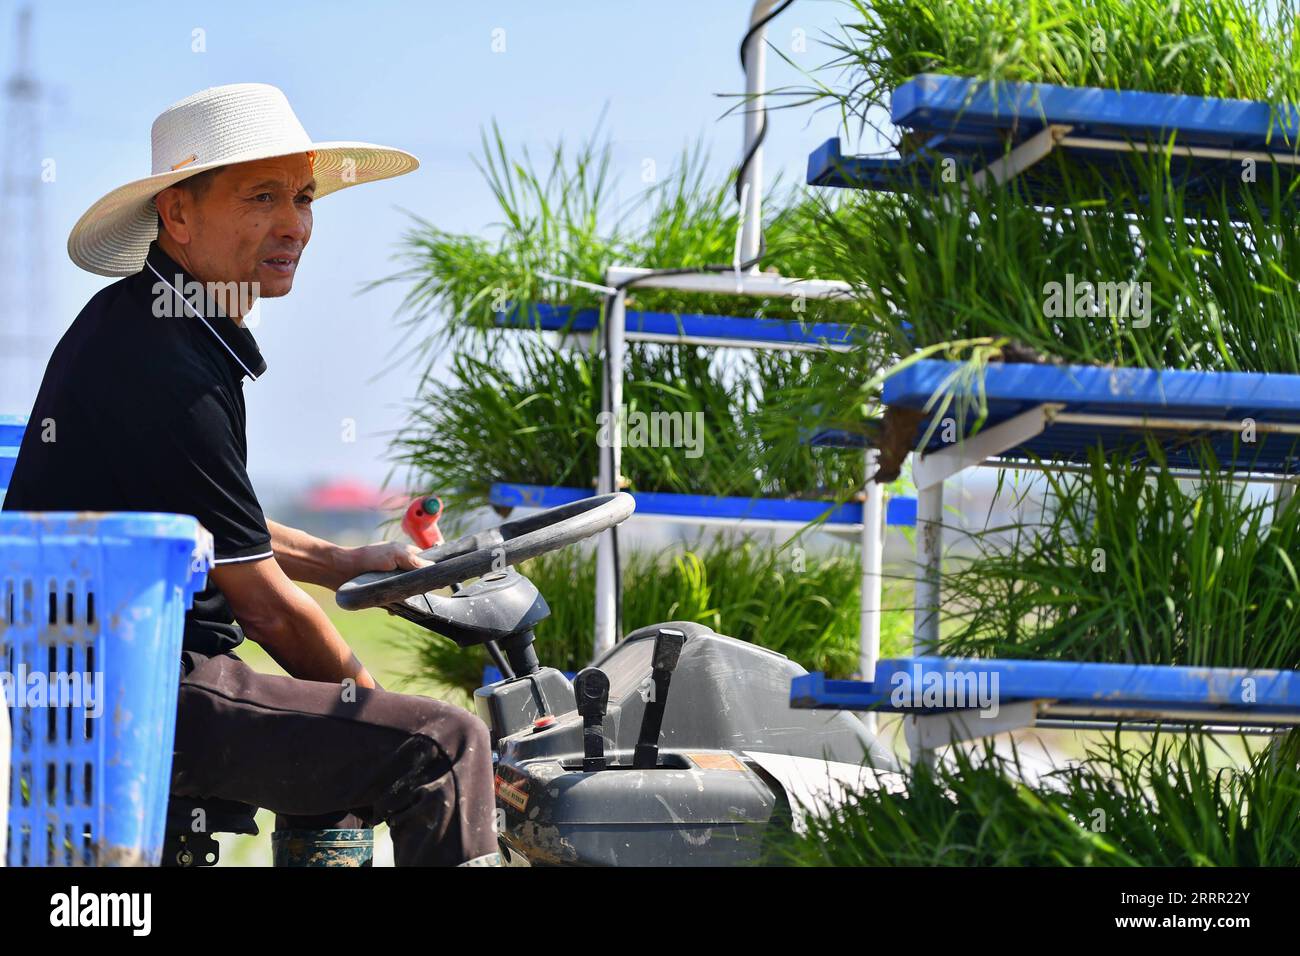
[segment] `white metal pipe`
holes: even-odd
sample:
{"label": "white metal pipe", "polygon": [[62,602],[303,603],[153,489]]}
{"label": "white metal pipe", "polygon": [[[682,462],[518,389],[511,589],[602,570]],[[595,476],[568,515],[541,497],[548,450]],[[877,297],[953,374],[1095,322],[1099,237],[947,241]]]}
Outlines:
{"label": "white metal pipe", "polygon": [[1098,719],[1089,720],[1077,718],[1048,718],[1038,717],[1034,726],[1040,729],[1105,730],[1109,733],[1115,731],[1148,733],[1158,731],[1168,733],[1202,732],[1215,735],[1239,735],[1280,737],[1277,727],[1217,724],[1183,723],[1168,723],[1161,721],[1136,721],[1120,718],[1113,721]]}
{"label": "white metal pipe", "polygon": [[1042,432],[1062,405],[1046,403],[1022,412],[963,440],[926,454],[914,454],[912,460],[912,476],[914,485],[919,489],[939,484],[969,467],[975,467],[1005,451],[1014,448]]}
{"label": "white metal pipe", "polygon": [[1058,144],[1067,147],[1122,152],[1150,152],[1163,153],[1167,150],[1172,154],[1195,158],[1230,160],[1250,159],[1265,162],[1274,162],[1286,165],[1300,165],[1300,155],[1292,153],[1232,149],[1228,148],[1123,141],[1067,135]]}
{"label": "white metal pipe", "polygon": [[1281,480],[1275,483],[1273,487],[1273,512],[1275,520],[1286,509],[1296,491],[1296,479],[1291,476],[1287,476]]}
{"label": "white metal pipe", "polygon": [[[848,352],[856,346],[845,344],[830,344],[731,339],[697,336],[686,334],[649,333],[634,331],[626,331],[624,341],[679,345],[697,345],[714,348],[732,348],[752,351],[759,349],[773,351],[798,352],[806,351],[815,352],[825,351]],[[556,341],[557,347],[571,349],[589,349],[591,333],[565,333],[558,335]]]}
{"label": "white metal pipe", "polygon": [[[717,526],[757,532],[784,530],[798,531],[808,529],[810,522],[796,519],[741,518],[636,512],[629,521],[639,523],[649,522],[689,524],[695,526]],[[812,529],[818,532],[857,540],[862,534],[862,524],[823,523]]]}
{"label": "white metal pipe", "polygon": [[[1154,707],[1139,703],[1131,707],[1107,707],[1103,701],[1094,706],[1082,702],[1069,704],[1045,700],[1040,702],[1043,716],[1064,719],[1097,720],[1103,725],[1111,719],[1129,716],[1140,720],[1151,721],[1157,718],[1162,722],[1193,723],[1209,723],[1226,719],[1223,711],[1213,704],[1180,706],[1171,704],[1164,704]],[[1298,718],[1292,713],[1251,713],[1242,717],[1242,725],[1259,727],[1274,726],[1295,726]]]}
{"label": "white metal pipe", "polygon": [[937,652],[939,635],[940,581],[942,540],[943,483],[939,482],[917,491],[916,543],[917,562],[915,596],[913,653],[917,656],[930,655]]}
{"label": "white metal pipe", "polygon": [[[879,450],[868,448],[865,454],[866,482],[864,487],[863,518],[861,533],[860,636],[859,670],[862,681],[874,681],[877,662],[880,654],[880,642],[883,578],[884,486],[876,483],[874,477],[878,469]],[[877,718],[875,712],[861,715],[864,722],[873,734],[877,728]]]}
{"label": "white metal pipe", "polygon": [[[1022,459],[990,458],[980,463],[980,467],[994,468],[1005,471],[1022,471],[1083,474],[1092,474],[1091,466],[1079,463],[1056,461],[1041,462]],[[1232,472],[1231,479],[1252,483],[1274,485],[1292,483],[1296,480],[1294,476],[1248,472]],[[1178,468],[1164,469],[1170,476],[1179,479],[1195,480],[1202,477],[1201,473],[1192,469]]]}
{"label": "white metal pipe", "polygon": [[784,342],[753,340],[740,340],[682,335],[634,332],[626,332],[626,340],[631,341],[667,344],[696,345],[719,348],[739,348],[748,350],[761,349],[776,351],[828,351],[847,352],[852,350],[855,346],[844,344],[826,344],[795,342]]}
{"label": "white metal pipe", "polygon": [[[765,120],[764,94],[765,90],[766,40],[766,26],[757,28],[746,42],[744,50],[746,93],[742,159],[759,139]],[[740,244],[740,261],[748,261],[758,257],[762,230],[763,148],[758,145],[739,183],[746,205]],[[769,14],[778,0],[756,0],[750,15],[750,28]],[[758,272],[757,263],[749,271]]]}
{"label": "white metal pipe", "polygon": [[616,607],[616,597],[615,590],[618,585],[614,569],[613,546],[610,531],[602,532],[597,542],[596,555],[594,660],[614,646]]}
{"label": "white metal pipe", "polygon": [[[915,583],[913,656],[933,655],[938,649],[941,588],[943,482],[938,482],[917,492],[916,557],[917,566]],[[905,737],[913,765],[935,766],[935,752],[922,745],[923,728],[914,716],[907,716],[904,721]]]}
{"label": "white metal pipe", "polygon": [[[1151,417],[1144,415],[1133,415],[1067,412],[1055,412],[1050,419],[1052,423],[1076,424],[1109,427],[1140,428],[1149,430],[1210,431],[1240,432],[1244,430],[1243,422],[1208,419]],[[1256,422],[1251,427],[1257,433],[1272,433],[1300,435],[1300,423],[1274,422]]]}
{"label": "white metal pipe", "polygon": [[652,269],[621,266],[612,266],[606,271],[606,282],[613,287],[635,279],[637,288],[673,289],[679,291],[764,297],[832,299],[852,299],[857,297],[853,287],[847,282],[836,280],[791,278],[769,273],[744,274],[738,280],[733,272],[706,272],[665,275],[655,275]]}
{"label": "white metal pipe", "polygon": [[[608,348],[605,355],[606,370],[602,390],[602,410],[605,414],[611,449],[600,449],[598,485],[598,494],[607,494],[619,490],[623,418],[623,367],[625,351],[624,331],[626,308],[625,292],[620,291],[614,295],[609,311],[605,318],[608,334]],[[597,546],[596,593],[594,652],[596,659],[615,645],[617,600],[621,582],[616,568],[614,538],[615,528],[601,533]]]}

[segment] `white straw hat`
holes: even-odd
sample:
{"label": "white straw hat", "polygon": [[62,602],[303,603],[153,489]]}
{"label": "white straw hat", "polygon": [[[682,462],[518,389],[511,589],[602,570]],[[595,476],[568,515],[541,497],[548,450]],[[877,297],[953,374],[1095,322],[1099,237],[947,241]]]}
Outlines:
{"label": "white straw hat", "polygon": [[312,151],[317,198],[346,187],[408,173],[419,167],[418,159],[402,150],[360,142],[313,142],[292,110],[283,92],[274,86],[249,83],[207,88],[168,107],[152,124],[152,175],[117,188],[93,204],[73,227],[68,240],[68,254],[79,267],[104,276],[129,276],[143,268],[149,246],[159,233],[154,198],[163,189],[206,170],[230,164]]}

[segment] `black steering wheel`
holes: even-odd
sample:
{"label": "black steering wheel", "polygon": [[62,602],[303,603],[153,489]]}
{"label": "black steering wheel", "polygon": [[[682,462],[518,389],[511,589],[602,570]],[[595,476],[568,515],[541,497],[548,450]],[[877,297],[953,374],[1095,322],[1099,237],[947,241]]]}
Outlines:
{"label": "black steering wheel", "polygon": [[335,595],[339,606],[350,611],[391,604],[512,566],[530,558],[565,547],[597,534],[626,520],[635,510],[635,501],[629,493],[617,492],[584,499],[503,523],[495,528],[465,536],[421,552],[422,557],[435,563],[418,569],[381,572],[367,572],[341,586]]}

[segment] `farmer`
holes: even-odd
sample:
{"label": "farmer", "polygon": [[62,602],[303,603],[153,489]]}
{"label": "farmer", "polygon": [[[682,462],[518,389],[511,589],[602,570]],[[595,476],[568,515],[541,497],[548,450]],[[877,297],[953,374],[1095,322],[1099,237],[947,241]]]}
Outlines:
{"label": "farmer", "polygon": [[[356,142],[312,143],[280,89],[258,83],[206,89],[169,107],[152,124],[152,175],[117,188],[89,208],[70,233],[68,251],[77,266],[102,276],[126,276],[95,294],[55,348],[40,388],[4,503],[5,510],[174,512],[194,515],[214,537],[216,564],[185,620],[172,784],[172,796],[229,800],[277,812],[277,827],[357,827],[389,822],[397,864],[496,865],[492,765],[487,727],[464,709],[427,698],[385,692],[376,683],[322,610],[294,581],[336,588],[360,573],[426,565],[414,546],[387,542],[347,549],[265,518],[246,470],[244,379],[255,383],[268,368],[244,319],[255,298],[287,296],[313,228],[313,200],[342,188],[412,172],[419,161],[400,150]],[[261,675],[232,653],[246,636],[262,646],[291,676]]]}

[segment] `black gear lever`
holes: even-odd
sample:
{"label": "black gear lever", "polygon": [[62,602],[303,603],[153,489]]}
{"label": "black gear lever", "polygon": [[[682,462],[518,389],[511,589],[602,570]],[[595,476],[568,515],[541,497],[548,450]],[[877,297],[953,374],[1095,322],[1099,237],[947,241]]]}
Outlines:
{"label": "black gear lever", "polygon": [[681,650],[686,639],[685,633],[677,629],[661,628],[656,635],[652,661],[652,694],[647,702],[633,759],[633,769],[649,769],[656,767],[658,756],[658,745],[671,675],[677,665]]}
{"label": "black gear lever", "polygon": [[608,676],[597,667],[587,667],[575,676],[573,685],[578,711],[583,721],[584,756],[583,773],[600,771],[606,768],[604,752],[605,741],[603,724],[607,709],[610,685]]}

